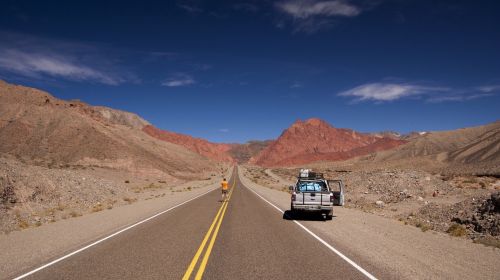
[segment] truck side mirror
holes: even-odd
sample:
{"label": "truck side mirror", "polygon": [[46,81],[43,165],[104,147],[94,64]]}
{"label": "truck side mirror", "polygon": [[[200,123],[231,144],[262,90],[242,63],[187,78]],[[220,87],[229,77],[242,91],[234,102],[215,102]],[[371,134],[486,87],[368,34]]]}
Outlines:
{"label": "truck side mirror", "polygon": [[289,190],[292,191],[294,190],[294,186],[289,186]]}

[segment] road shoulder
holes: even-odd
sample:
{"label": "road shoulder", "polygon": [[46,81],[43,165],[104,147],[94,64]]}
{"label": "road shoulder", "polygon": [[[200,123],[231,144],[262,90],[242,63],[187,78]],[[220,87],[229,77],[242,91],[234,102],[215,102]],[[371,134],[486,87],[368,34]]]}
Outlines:
{"label": "road shoulder", "polygon": [[[316,221],[300,221],[308,228],[329,242],[333,246],[377,275],[391,275],[395,278],[402,279],[427,279],[436,278],[459,279],[496,279],[500,271],[500,250],[472,243],[468,240],[450,237],[433,231],[423,232],[417,228],[405,225],[393,220],[355,210],[338,207],[334,211],[335,218],[331,221],[326,222]],[[283,210],[288,210],[290,202],[288,193],[267,188],[256,184],[244,176],[244,169],[240,166],[239,171],[240,179],[244,185],[252,189]]]}
{"label": "road shoulder", "polygon": [[[35,268],[63,255],[70,253],[84,246],[109,235],[117,231],[172,207],[208,192],[219,188],[219,182],[206,185],[199,182],[189,182],[184,185],[200,185],[189,191],[183,192],[172,192],[164,196],[148,200],[142,200],[132,204],[61,221],[36,228],[32,228],[0,235],[0,274],[2,279],[15,277],[22,273]],[[232,167],[228,172],[232,172]]]}

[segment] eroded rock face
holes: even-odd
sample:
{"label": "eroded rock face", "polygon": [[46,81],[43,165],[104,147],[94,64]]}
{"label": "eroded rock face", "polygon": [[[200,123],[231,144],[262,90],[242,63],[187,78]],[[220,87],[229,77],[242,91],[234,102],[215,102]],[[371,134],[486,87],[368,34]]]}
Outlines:
{"label": "eroded rock face", "polygon": [[232,148],[232,144],[221,144],[213,143],[203,139],[191,137],[192,136],[172,132],[159,129],[151,125],[145,125],[142,130],[149,135],[160,140],[165,141],[179,145],[184,147],[199,154],[208,158],[213,159],[218,161],[233,162],[234,160],[227,152]]}
{"label": "eroded rock face", "polygon": [[464,225],[478,233],[488,235],[495,236],[500,236],[500,191],[495,193],[491,194],[490,198],[485,200],[474,208],[473,211],[468,211],[454,217],[453,221]]}
{"label": "eroded rock face", "polygon": [[283,166],[306,163],[324,160],[344,160],[350,158],[396,147],[407,142],[389,137],[360,133],[353,130],[347,129],[334,128],[327,123],[319,119],[310,119],[306,121],[298,121],[282,133],[280,137],[250,161],[252,163],[265,166]]}
{"label": "eroded rock face", "polygon": [[7,176],[0,176],[0,202],[3,203],[16,203],[17,200],[13,185],[9,177]]}

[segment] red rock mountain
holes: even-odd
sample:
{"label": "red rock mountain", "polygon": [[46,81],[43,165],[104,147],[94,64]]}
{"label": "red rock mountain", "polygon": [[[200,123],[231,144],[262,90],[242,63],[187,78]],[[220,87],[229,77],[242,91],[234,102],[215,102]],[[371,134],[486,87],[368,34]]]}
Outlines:
{"label": "red rock mountain", "polygon": [[143,174],[154,174],[167,178],[171,176],[178,178],[200,178],[204,171],[216,170],[215,162],[189,150],[181,146],[159,140],[148,136],[140,129],[149,123],[135,114],[104,107],[94,107],[78,101],[65,101],[54,97],[47,92],[27,87],[10,84],[0,80],[0,157],[11,157],[26,163],[50,167],[65,166],[93,166],[126,170],[131,172]]}
{"label": "red rock mountain", "polygon": [[279,138],[250,160],[250,163],[265,166],[285,166],[308,163],[316,161],[329,161],[342,160],[379,151],[393,148],[405,143],[405,141],[400,140],[389,137],[378,136],[362,133],[347,129],[334,128],[327,123],[319,119],[310,119],[304,122],[299,120],[283,132]]}
{"label": "red rock mountain", "polygon": [[191,137],[192,136],[172,132],[159,129],[151,125],[146,125],[141,129],[146,133],[151,136],[160,140],[176,144],[184,147],[201,155],[211,159],[218,160],[216,161],[234,162],[233,157],[227,153],[234,145],[232,144],[223,144],[213,143],[208,141],[204,139]]}

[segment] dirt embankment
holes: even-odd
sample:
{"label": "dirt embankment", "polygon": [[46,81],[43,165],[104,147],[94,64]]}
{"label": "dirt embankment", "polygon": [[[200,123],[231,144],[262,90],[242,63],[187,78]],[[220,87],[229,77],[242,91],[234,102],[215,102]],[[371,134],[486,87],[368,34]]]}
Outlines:
{"label": "dirt embankment", "polygon": [[[139,175],[114,169],[106,168],[81,166],[61,167],[51,168],[24,164],[12,159],[0,158],[0,232],[7,232],[41,226],[45,224],[111,209],[119,206],[131,204],[141,200],[148,200],[166,196],[179,192],[189,192],[197,188],[217,182],[226,173],[229,166],[220,166],[219,172],[205,173],[203,178],[184,178],[183,180],[161,175]],[[185,184],[189,182],[194,182],[190,185]]]}

